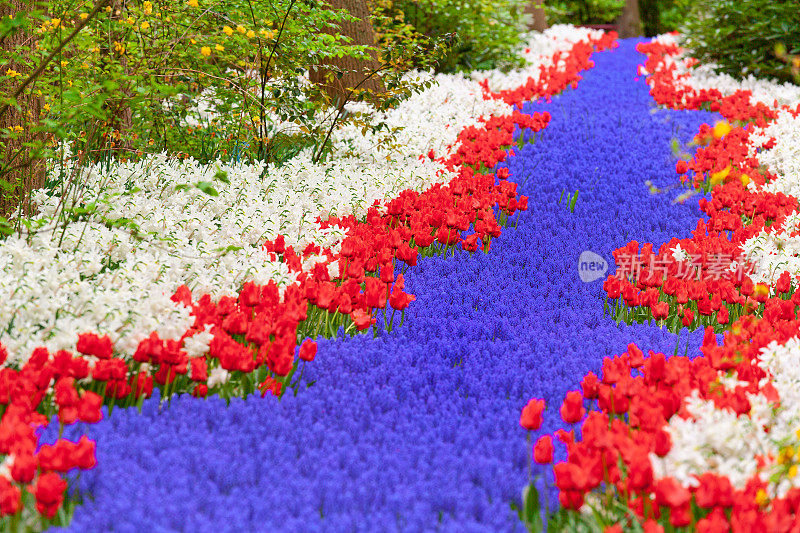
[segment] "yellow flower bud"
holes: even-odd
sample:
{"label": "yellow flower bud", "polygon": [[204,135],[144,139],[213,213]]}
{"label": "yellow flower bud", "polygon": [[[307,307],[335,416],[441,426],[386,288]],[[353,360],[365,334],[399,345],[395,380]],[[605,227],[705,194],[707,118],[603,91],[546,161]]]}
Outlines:
{"label": "yellow flower bud", "polygon": [[754,290],[754,295],[757,296],[768,296],[769,294],[769,286],[765,284],[761,283],[755,285]]}
{"label": "yellow flower bud", "polygon": [[717,185],[723,182],[724,180],[729,174],[731,170],[731,166],[729,165],[723,169],[717,172],[712,173],[710,182],[712,187]]}
{"label": "yellow flower bud", "polygon": [[713,129],[713,133],[715,138],[719,139],[728,134],[732,129],[729,123],[725,121],[718,121],[715,125]]}

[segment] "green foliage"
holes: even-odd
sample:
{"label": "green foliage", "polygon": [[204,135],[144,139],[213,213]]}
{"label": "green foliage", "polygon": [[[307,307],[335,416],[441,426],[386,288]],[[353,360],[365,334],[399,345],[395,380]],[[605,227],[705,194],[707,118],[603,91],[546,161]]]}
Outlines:
{"label": "green foliage", "polygon": [[621,15],[624,0],[560,0],[558,1],[545,1],[545,9],[549,24],[563,23],[578,24],[612,24]]}
{"label": "green foliage", "polygon": [[659,18],[657,26],[651,31],[646,33],[652,36],[673,31],[679,31],[688,19],[695,0],[656,0],[655,3],[657,5]]}
{"label": "green foliage", "polygon": [[[0,132],[0,149],[12,138],[33,139],[26,148],[30,156],[58,162],[59,169],[48,176],[50,186],[69,190],[69,179],[80,174],[73,169],[89,164],[131,159],[155,152],[207,162],[215,160],[282,162],[306,148],[313,148],[318,159],[325,156],[331,128],[346,121],[359,121],[357,116],[324,117],[329,103],[323,90],[301,76],[314,66],[336,70],[329,60],[346,56],[364,60],[372,57],[367,46],[355,45],[339,34],[323,31],[353,17],[346,12],[328,9],[324,3],[310,0],[182,0],[134,0],[123,3],[120,11],[113,11],[107,1],[55,0],[0,21],[0,40],[22,31],[32,38],[24,49],[0,49],[0,64],[15,66],[1,73],[0,106],[16,106],[15,91],[23,97],[41,97],[42,113],[24,126]],[[403,70],[411,64],[429,69],[445,50],[437,38],[382,49],[380,67],[371,74],[382,78],[387,91],[379,96],[355,90],[350,100],[368,99],[384,110],[430,83],[417,85],[402,81]],[[0,166],[0,186],[19,186],[2,179],[12,168]]]}
{"label": "green foliage", "polygon": [[[526,0],[373,0],[372,5],[373,21],[381,43],[400,45],[412,43],[423,44],[438,40],[447,44],[448,49],[437,68],[438,72],[451,72],[498,68],[506,70],[521,65],[521,61],[515,53],[522,44],[519,36],[527,29],[523,12]],[[412,67],[420,67],[412,62]]]}
{"label": "green foliage", "polygon": [[684,44],[693,56],[702,62],[712,62],[718,65],[718,71],[740,78],[749,74],[764,78],[776,78],[782,81],[794,81],[790,63],[776,53],[776,47],[790,56],[800,54],[800,11],[796,2],[775,2],[768,0],[750,0],[746,1],[728,0],[700,0],[695,3],[691,15],[686,21]]}

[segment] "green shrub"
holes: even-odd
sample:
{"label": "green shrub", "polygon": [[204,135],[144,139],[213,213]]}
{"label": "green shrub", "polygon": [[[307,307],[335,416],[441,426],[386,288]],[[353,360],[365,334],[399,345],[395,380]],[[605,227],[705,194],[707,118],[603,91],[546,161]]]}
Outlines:
{"label": "green shrub", "polygon": [[689,16],[694,0],[655,0],[658,8],[658,22],[652,29],[648,27],[644,12],[642,16],[647,34],[652,36],[663,33],[679,30],[685,23]]}
{"label": "green shrub", "polygon": [[[145,153],[162,152],[178,157],[192,157],[204,162],[214,159],[283,162],[304,148],[313,147],[317,157],[325,157],[329,125],[318,121],[327,101],[321,87],[303,82],[300,75],[312,67],[325,65],[335,57],[370,58],[365,46],[351,45],[340,35],[331,35],[322,30],[349,18],[346,13],[329,10],[323,2],[300,0],[179,0],[129,0],[117,10],[88,1],[54,0],[0,21],[0,41],[23,31],[33,45],[22,48],[0,47],[0,64],[7,65],[0,97],[0,108],[18,105],[13,91],[24,86],[19,98],[39,98],[42,106],[41,116],[28,116],[29,124],[0,132],[0,151],[15,139],[33,139],[26,144],[26,159],[59,161],[59,171],[50,174],[47,186],[56,187],[86,163],[143,157]],[[391,106],[420,87],[401,80],[403,67],[413,62],[426,69],[440,54],[437,39],[422,41],[384,50],[379,72],[387,91],[380,95],[381,106]],[[8,179],[15,167],[0,161],[0,190],[12,190],[20,185]],[[214,113],[198,116],[197,110],[208,105]],[[357,116],[346,116],[339,121],[359,121]],[[355,94],[352,99],[370,96]]]}
{"label": "green shrub", "polygon": [[607,24],[614,23],[621,13],[625,0],[562,0],[560,1],[545,1],[545,8],[549,24],[563,23],[576,24]]}
{"label": "green shrub", "polygon": [[800,6],[794,1],[748,0],[701,0],[696,2],[684,28],[684,44],[698,60],[718,64],[718,71],[739,78],[749,75],[764,78],[776,78],[781,81],[795,81],[789,64],[776,53],[776,49],[796,56],[800,51]]}
{"label": "green shrub", "polygon": [[526,20],[523,13],[527,0],[375,0],[371,2],[373,10],[373,21],[382,46],[389,42],[401,45],[405,43],[426,43],[432,40],[445,40],[450,45],[444,58],[437,66],[438,72],[449,72],[499,68],[504,70],[521,65],[521,61],[515,53],[522,44],[519,36],[526,30]]}

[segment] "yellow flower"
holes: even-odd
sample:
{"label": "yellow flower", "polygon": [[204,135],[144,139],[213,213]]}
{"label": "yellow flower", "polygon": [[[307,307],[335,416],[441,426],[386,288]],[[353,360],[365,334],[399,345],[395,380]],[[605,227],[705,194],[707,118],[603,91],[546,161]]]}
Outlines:
{"label": "yellow flower", "polygon": [[755,500],[758,505],[762,506],[766,503],[768,499],[766,491],[763,489],[759,489],[756,494]]}
{"label": "yellow flower", "polygon": [[192,38],[191,40],[190,38],[190,43],[194,45],[194,43],[195,45],[197,41],[196,40]]}
{"label": "yellow flower", "polygon": [[90,65],[84,62],[81,65],[82,68],[86,69],[90,68]]}
{"label": "yellow flower", "polygon": [[110,12],[112,11],[112,7],[110,6],[106,6],[105,10],[106,12]]}
{"label": "yellow flower", "polygon": [[274,33],[273,31],[269,30],[262,29],[259,33],[264,37],[268,39],[270,39],[273,37]]}
{"label": "yellow flower", "polygon": [[246,36],[251,39],[255,37],[255,32],[252,30],[248,30]]}
{"label": "yellow flower", "polygon": [[48,103],[43,106],[43,110],[46,112],[49,112],[51,108],[50,104]]}
{"label": "yellow flower", "polygon": [[146,15],[150,15],[152,12],[152,3],[149,1],[145,1],[143,4],[143,11]]}
{"label": "yellow flower", "polygon": [[728,134],[732,129],[729,123],[725,121],[717,121],[713,129],[713,133],[715,138],[719,139]]}
{"label": "yellow flower", "polygon": [[201,47],[201,53],[202,55],[207,57],[211,55],[211,51],[210,47],[206,46],[202,46],[204,47]]}
{"label": "yellow flower", "polygon": [[788,472],[788,476],[789,478],[793,478],[797,476],[798,471],[798,467],[797,465],[793,465],[789,468]]}
{"label": "yellow flower", "polygon": [[765,284],[761,283],[755,285],[754,290],[754,295],[757,296],[768,296],[769,294],[769,288],[770,287]]}
{"label": "yellow flower", "polygon": [[12,69],[8,69],[6,73],[7,76],[12,78],[15,77],[20,76],[22,75],[18,72]]}
{"label": "yellow flower", "polygon": [[190,7],[196,8],[200,6],[199,5],[198,0],[188,0],[187,4]]}
{"label": "yellow flower", "polygon": [[79,15],[82,20],[86,20],[88,18],[88,14],[86,13],[82,13]]}
{"label": "yellow flower", "polygon": [[717,172],[712,173],[710,182],[712,187],[715,186],[724,181],[724,180],[729,174],[731,170],[730,164],[723,169]]}
{"label": "yellow flower", "polygon": [[140,26],[140,29],[143,31],[148,30],[150,26],[148,22],[147,21],[143,21]]}
{"label": "yellow flower", "polygon": [[68,65],[68,61],[66,60],[62,60],[60,63],[60,64],[62,68],[67,66]]}
{"label": "yellow flower", "polygon": [[224,51],[224,46],[220,45],[221,44],[216,44],[215,47],[216,50],[219,51]]}
{"label": "yellow flower", "polygon": [[136,22],[135,21],[132,17],[128,17],[126,20],[127,23],[131,25],[132,25]]}
{"label": "yellow flower", "polygon": [[60,24],[61,23],[61,19],[57,18],[52,18],[50,21],[50,22],[53,27],[53,28],[57,28]]}
{"label": "yellow flower", "polygon": [[226,25],[226,26],[223,27],[223,31],[226,35],[230,36],[233,34],[234,30],[230,27]]}
{"label": "yellow flower", "polygon": [[746,174],[742,174],[740,177],[741,182],[743,186],[747,187],[748,184],[752,181],[750,177]]}
{"label": "yellow flower", "polygon": [[240,25],[238,25],[236,29],[236,31],[242,34],[245,34],[247,30],[246,29],[244,26]]}

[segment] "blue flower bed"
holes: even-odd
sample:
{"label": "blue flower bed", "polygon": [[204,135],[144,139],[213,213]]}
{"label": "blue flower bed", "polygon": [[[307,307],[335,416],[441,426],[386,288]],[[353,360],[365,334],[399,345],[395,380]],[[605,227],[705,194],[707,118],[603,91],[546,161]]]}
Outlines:
{"label": "blue flower bed", "polygon": [[[645,180],[663,189],[677,182],[670,143],[673,136],[686,143],[703,122],[713,123],[718,115],[700,112],[655,111],[645,82],[633,80],[642,56],[634,50],[635,41],[622,41],[619,49],[594,55],[595,68],[585,73],[580,85],[547,103],[528,103],[524,112],[549,111],[553,118],[534,145],[526,145],[506,162],[512,178],[531,199],[529,211],[493,242],[490,253],[426,259],[406,274],[406,290],[418,298],[406,312],[404,325],[389,333],[319,341],[319,353],[303,374],[312,386],[294,397],[233,400],[178,398],[159,411],[157,398],[146,401],[142,412],[120,410],[87,430],[97,444],[98,467],[81,475],[78,485],[86,501],[76,509],[71,530],[160,531],[294,530],[299,531],[404,530],[502,531],[524,529],[510,508],[526,482],[529,446],[518,422],[521,408],[532,396],[546,399],[548,406],[540,435],[564,426],[557,413],[566,391],[575,389],[586,371],[599,372],[603,357],[623,352],[629,342],[672,355],[677,337],[652,325],[617,326],[603,311],[602,279],[586,284],[578,278],[578,257],[583,250],[595,251],[613,265],[610,252],[634,237],[657,244],[688,233],[702,215],[695,202],[672,204],[680,189],[651,195]],[[580,191],[573,213],[559,198]],[[688,336],[691,354],[702,340],[702,330]],[[87,428],[74,426],[68,436],[75,438]],[[56,436],[48,429],[45,442]]]}

